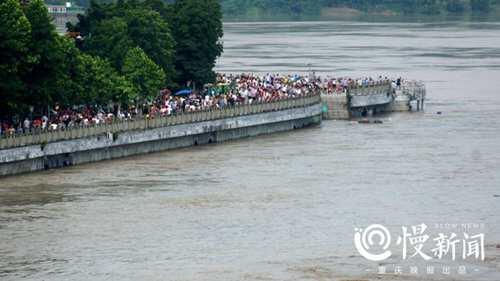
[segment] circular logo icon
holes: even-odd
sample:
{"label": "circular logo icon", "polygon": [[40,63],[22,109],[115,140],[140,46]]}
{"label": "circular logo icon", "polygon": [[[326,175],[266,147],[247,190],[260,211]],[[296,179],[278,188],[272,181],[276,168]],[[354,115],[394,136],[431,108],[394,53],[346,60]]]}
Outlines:
{"label": "circular logo icon", "polygon": [[[388,249],[391,243],[391,236],[388,229],[384,226],[379,224],[374,224],[364,229],[365,230],[356,228],[354,236],[354,243],[356,248],[361,255],[365,258],[372,261],[380,261],[385,260],[393,254]],[[377,252],[372,254],[373,247]]]}

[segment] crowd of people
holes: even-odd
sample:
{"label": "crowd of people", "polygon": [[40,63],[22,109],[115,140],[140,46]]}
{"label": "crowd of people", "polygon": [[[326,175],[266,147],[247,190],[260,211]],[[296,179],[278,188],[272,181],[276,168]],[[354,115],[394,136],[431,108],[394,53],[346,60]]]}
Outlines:
{"label": "crowd of people", "polygon": [[402,80],[401,78],[396,79],[392,80],[387,77],[380,76],[377,78],[367,77],[355,79],[350,78],[346,77],[338,78],[327,78],[321,81],[321,88],[323,94],[335,94],[344,93],[350,88],[368,87],[373,86],[384,84],[392,84],[393,90],[401,86]]}
{"label": "crowd of people", "polygon": [[393,83],[393,87],[399,87],[402,79],[392,80],[381,76],[376,79],[370,77],[355,79],[345,77],[339,78],[327,78],[292,75],[267,74],[263,76],[248,74],[235,75],[218,74],[214,84],[209,84],[199,91],[183,90],[181,94],[174,94],[168,90],[162,90],[157,99],[151,102],[139,105],[130,105],[126,109],[118,105],[98,106],[75,106],[67,109],[57,104],[46,114],[34,117],[0,122],[0,136],[7,136],[17,134],[37,132],[49,130],[63,130],[67,128],[85,127],[108,123],[118,120],[131,120],[137,118],[151,118],[168,116],[173,114],[211,109],[223,109],[228,106],[276,101],[279,100],[322,93],[327,94],[338,94],[346,92],[348,88],[376,85],[382,83]]}

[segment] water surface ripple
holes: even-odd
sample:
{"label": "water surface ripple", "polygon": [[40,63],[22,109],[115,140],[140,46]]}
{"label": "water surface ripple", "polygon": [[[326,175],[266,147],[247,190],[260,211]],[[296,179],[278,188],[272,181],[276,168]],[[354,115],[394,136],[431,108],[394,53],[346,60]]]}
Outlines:
{"label": "water surface ripple", "polygon": [[[380,23],[309,22],[305,23],[225,23],[225,53],[216,66],[220,72],[307,72],[311,68],[322,74],[359,76],[374,75],[404,76],[424,80],[428,87],[429,98],[425,113],[395,114],[383,117],[385,124],[374,126],[332,121],[314,128],[215,145],[172,151],[45,172],[0,179],[0,280],[275,280],[379,280],[373,272],[379,264],[366,261],[357,254],[352,243],[354,227],[380,223],[395,228],[402,225],[423,223],[485,223],[487,262],[464,264],[479,271],[464,276],[452,275],[385,277],[381,280],[499,280],[500,208],[500,151],[500,25],[496,23]],[[389,263],[400,263],[401,257],[398,252]],[[444,262],[454,266],[464,263]]]}

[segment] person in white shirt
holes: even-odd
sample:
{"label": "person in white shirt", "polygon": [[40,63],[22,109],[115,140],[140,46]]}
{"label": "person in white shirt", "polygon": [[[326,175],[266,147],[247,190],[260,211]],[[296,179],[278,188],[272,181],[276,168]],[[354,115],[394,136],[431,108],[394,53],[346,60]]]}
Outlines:
{"label": "person in white shirt", "polygon": [[25,118],[24,122],[23,123],[23,128],[25,133],[29,132],[31,123],[28,118]]}

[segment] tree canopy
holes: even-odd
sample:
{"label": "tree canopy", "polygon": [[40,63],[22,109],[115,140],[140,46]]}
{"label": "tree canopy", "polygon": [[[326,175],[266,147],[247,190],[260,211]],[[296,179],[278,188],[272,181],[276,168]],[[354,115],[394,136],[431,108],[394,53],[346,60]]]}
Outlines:
{"label": "tree canopy", "polygon": [[129,50],[138,46],[157,64],[168,74],[165,83],[171,84],[175,75],[174,64],[174,43],[168,23],[159,13],[148,7],[136,1],[119,1],[116,3],[102,4],[92,1],[89,8],[84,16],[80,16],[79,21],[75,26],[70,25],[69,29],[80,33],[83,37],[82,51],[109,59],[118,70],[122,67],[125,55]]}
{"label": "tree canopy", "polygon": [[136,93],[139,95],[130,97],[130,98],[135,100],[138,98],[141,100],[152,101],[157,96],[165,78],[165,74],[163,70],[150,59],[140,47],[136,47],[129,50],[126,55],[123,64],[122,71],[125,76],[132,84]]}
{"label": "tree canopy", "polygon": [[61,75],[65,75],[61,64],[64,59],[59,44],[59,36],[56,32],[43,0],[34,0],[26,7],[25,12],[27,18],[31,24],[31,37],[28,47],[31,59],[27,66],[29,69],[23,77],[28,97],[27,100],[31,105],[42,105],[52,101],[52,93],[58,92],[57,81]]}
{"label": "tree canopy", "polygon": [[22,103],[18,102],[24,100],[24,91],[25,87],[22,78],[26,71],[26,65],[31,59],[29,52],[29,46],[31,38],[31,25],[27,18],[24,14],[17,0],[5,0],[0,3],[0,95],[2,102],[0,102],[0,109],[4,114],[15,112]]}
{"label": "tree canopy", "polygon": [[188,84],[200,86],[215,79],[213,69],[217,57],[222,53],[222,17],[221,8],[217,0],[182,0],[166,3],[161,0],[119,0],[115,2],[106,2],[91,0],[84,15],[79,15],[76,25],[68,24],[69,36],[60,36],[56,31],[43,0],[32,0],[26,7],[21,7],[18,0],[1,0],[0,5],[0,94],[3,101],[0,105],[0,118],[7,118],[31,108],[40,113],[56,103],[70,105],[97,105],[104,106],[111,102],[125,105],[154,99],[163,87],[183,87]]}
{"label": "tree canopy", "polygon": [[79,22],[75,25],[70,25],[69,30],[81,33],[83,37],[82,51],[109,59],[118,70],[122,67],[124,56],[131,48],[140,47],[166,74],[166,84],[172,86],[183,86],[190,81],[199,86],[212,81],[215,77],[213,70],[217,58],[222,52],[222,45],[220,41],[223,34],[222,27],[222,16],[221,7],[218,0],[182,0],[165,2],[160,0],[146,0],[142,2],[134,0],[120,0],[115,3],[100,3],[92,0],[86,14],[79,17]]}
{"label": "tree canopy", "polygon": [[215,62],[222,52],[223,48],[220,39],[223,35],[223,29],[221,19],[222,16],[219,1],[215,0],[195,1],[197,0],[183,0],[174,2],[171,16],[173,33],[177,44],[175,56],[175,64],[178,76],[180,81],[193,81],[199,85],[215,80],[215,73],[211,70],[215,67]]}

